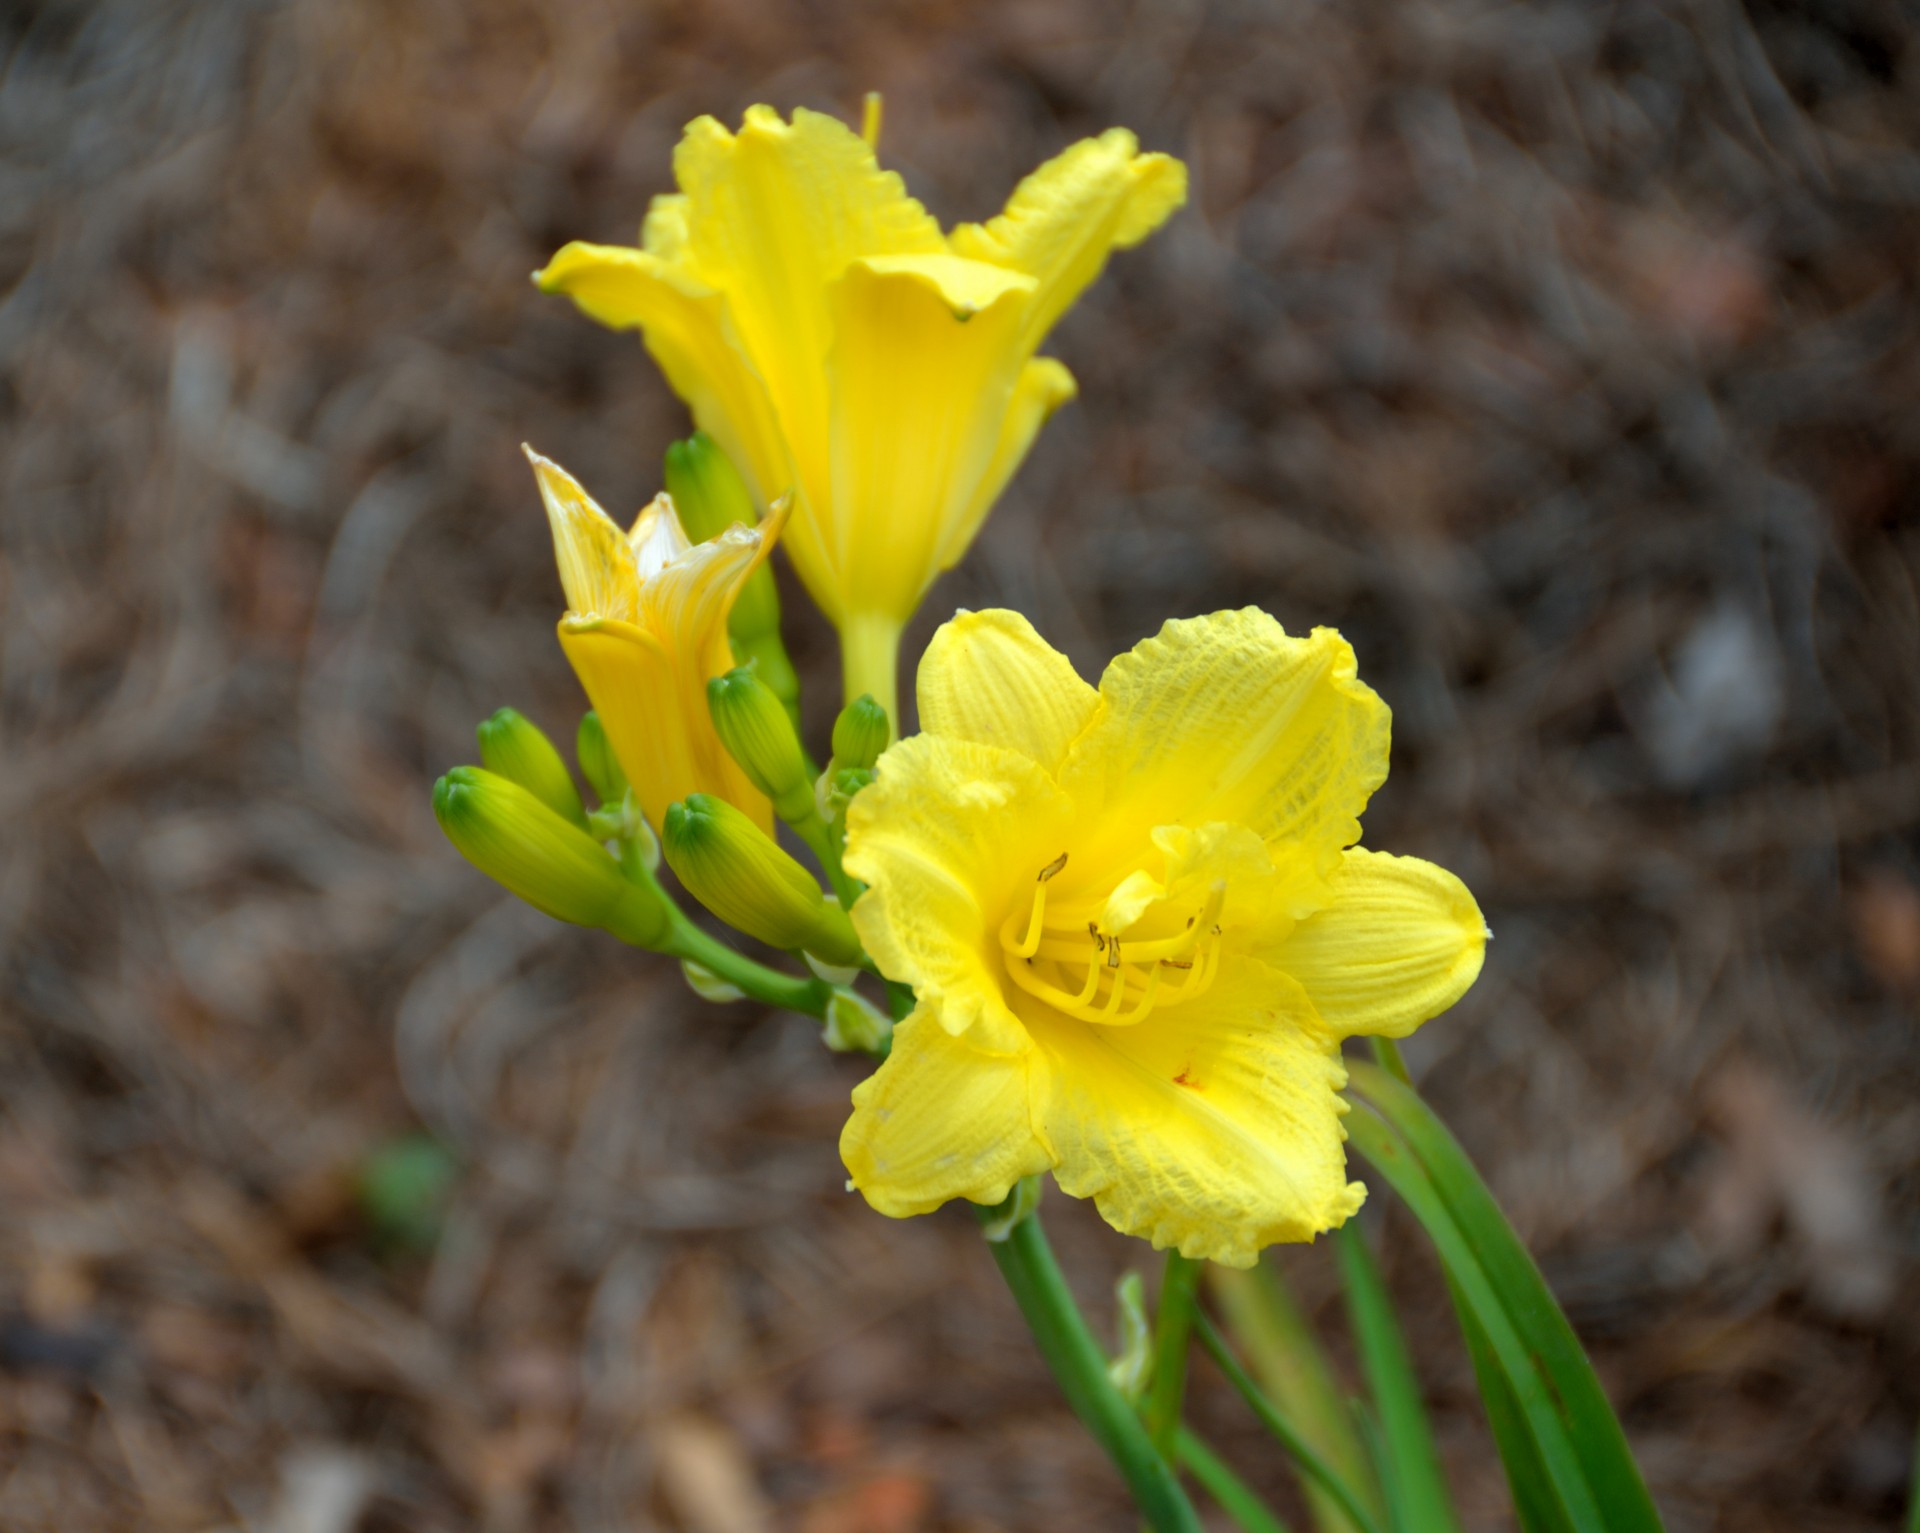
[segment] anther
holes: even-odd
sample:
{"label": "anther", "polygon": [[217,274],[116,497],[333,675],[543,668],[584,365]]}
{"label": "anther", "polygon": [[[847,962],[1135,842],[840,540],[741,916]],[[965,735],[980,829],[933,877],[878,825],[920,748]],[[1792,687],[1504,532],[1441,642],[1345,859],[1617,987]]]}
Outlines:
{"label": "anther", "polygon": [[1047,882],[1063,870],[1068,861],[1068,852],[1062,852],[1059,856],[1040,870],[1037,876],[1037,881],[1043,883]]}

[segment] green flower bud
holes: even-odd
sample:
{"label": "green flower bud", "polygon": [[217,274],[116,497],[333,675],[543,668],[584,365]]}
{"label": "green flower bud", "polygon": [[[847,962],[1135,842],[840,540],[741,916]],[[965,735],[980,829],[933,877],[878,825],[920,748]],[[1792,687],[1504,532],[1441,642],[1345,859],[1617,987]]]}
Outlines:
{"label": "green flower bud", "polygon": [[833,765],[837,769],[871,769],[891,740],[891,725],[886,711],[871,695],[863,694],[847,705],[836,720],[832,734]]}
{"label": "green flower bud", "polygon": [[564,760],[546,735],[532,722],[513,708],[501,708],[476,728],[484,767],[524,788],[550,808],[584,830],[586,826],[585,808]]}
{"label": "green flower bud", "polygon": [[696,431],[689,439],[669,444],[665,457],[663,480],[689,538],[696,542],[706,542],[737,522],[751,528],[757,519],[750,490],[730,459],[704,431]]}
{"label": "green flower bud", "polygon": [[528,903],[559,920],[605,930],[633,945],[658,949],[669,933],[669,910],[657,892],[629,881],[602,847],[525,788],[505,777],[480,768],[458,767],[439,780],[434,791],[435,815],[452,844],[469,862]]}
{"label": "green flower bud", "polygon": [[[671,444],[666,452],[663,479],[688,536],[695,542],[706,542],[737,522],[752,528],[757,520],[750,490],[730,459],[706,433],[697,431],[689,439]],[[737,660],[757,663],[763,683],[782,701],[797,728],[798,679],[780,636],[781,605],[770,565],[763,563],[740,588],[729,617],[729,634]]]}
{"label": "green flower bud", "polygon": [[815,879],[741,811],[709,794],[694,794],[667,809],[662,842],[666,859],[687,889],[721,920],[775,948],[809,951],[831,963],[852,964],[860,961],[862,949],[843,910],[824,896]]}
{"label": "green flower bud", "polygon": [[604,728],[596,712],[590,710],[582,717],[576,736],[576,759],[602,805],[619,806],[629,790],[625,774],[613,752]]}
{"label": "green flower bud", "polygon": [[811,776],[801,743],[779,698],[760,680],[752,666],[742,666],[707,681],[710,711],[720,740],[756,786],[768,796],[780,818],[794,825],[815,816]]}

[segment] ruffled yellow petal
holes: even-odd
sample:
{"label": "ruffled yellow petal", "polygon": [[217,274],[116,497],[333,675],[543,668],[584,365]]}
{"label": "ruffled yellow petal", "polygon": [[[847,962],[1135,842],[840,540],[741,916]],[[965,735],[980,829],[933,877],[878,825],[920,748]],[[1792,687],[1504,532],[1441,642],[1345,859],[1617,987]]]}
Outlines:
{"label": "ruffled yellow petal", "polygon": [[1360,1205],[1365,1188],[1347,1181],[1339,1090],[1346,1080],[1335,1037],[1319,1021],[1300,987],[1277,971],[1246,958],[1228,958],[1209,993],[1129,1028],[1091,1026],[1023,1005],[1022,1012],[1047,1069],[1036,1083],[1035,1118],[1063,1191],[1094,1199],[1102,1215],[1118,1229],[1193,1257],[1244,1267],[1269,1243],[1306,1240],[1344,1222]]}
{"label": "ruffled yellow petal", "polygon": [[631,620],[637,612],[639,576],[633,550],[626,536],[576,480],[561,467],[523,445],[547,511],[559,575],[569,611],[584,617]]}
{"label": "ruffled yellow petal", "polygon": [[962,225],[953,231],[949,242],[958,254],[1024,271],[1039,279],[1040,295],[1031,316],[1029,354],[1069,306],[1100,273],[1111,250],[1135,245],[1156,229],[1186,200],[1187,177],[1184,164],[1164,154],[1139,154],[1136,136],[1122,128],[1072,146],[1020,182],[1003,213],[985,225]]}
{"label": "ruffled yellow petal", "polygon": [[1148,828],[1163,824],[1240,823],[1265,840],[1306,847],[1319,874],[1331,874],[1341,850],[1358,839],[1360,810],[1387,774],[1390,715],[1385,704],[1357,679],[1353,651],[1335,631],[1319,628],[1307,639],[1289,637],[1271,616],[1250,608],[1173,622],[1110,665],[1099,686],[1104,707],[1070,750],[1060,779],[1081,810],[1084,829],[1076,843],[1092,865],[1130,865]]}
{"label": "ruffled yellow petal", "polygon": [[921,659],[916,683],[920,726],[926,734],[996,746],[1027,755],[1050,773],[1056,773],[1071,741],[1087,723],[1098,704],[1098,693],[1076,673],[1070,661],[1043,640],[1024,616],[1008,610],[962,612],[938,629]]}
{"label": "ruffled yellow petal", "polygon": [[1057,410],[1077,396],[1077,386],[1071,372],[1057,360],[1042,357],[1027,361],[1021,370],[1001,425],[994,451],[972,496],[966,513],[948,531],[936,562],[942,572],[957,563],[964,555],[989,512],[1031,449],[1039,430]]}
{"label": "ruffled yellow petal", "polygon": [[880,169],[869,145],[837,119],[801,109],[788,124],[767,106],[750,107],[738,135],[708,116],[690,123],[675,153],[674,167],[685,201],[674,225],[678,264],[691,276],[726,295],[741,345],[765,381],[807,494],[824,489],[828,410],[823,368],[833,340],[828,288],[858,257],[947,251],[936,221],[905,190],[899,175]]}
{"label": "ruffled yellow petal", "polygon": [[853,1092],[854,1111],[841,1136],[840,1152],[854,1184],[876,1210],[890,1217],[905,1217],[928,1212],[955,1197],[990,1205],[1005,1199],[1017,1179],[1046,1169],[1050,1159],[1032,1129],[1028,1085],[1029,1054],[1001,1055],[979,1052],[968,1037],[954,1038],[924,1006],[895,1029],[890,1057]]}
{"label": "ruffled yellow petal", "polygon": [[1422,860],[1356,849],[1347,851],[1331,878],[1331,901],[1262,957],[1300,982],[1325,1023],[1338,1035],[1375,1034],[1401,1038],[1457,1002],[1481,972],[1488,932],[1473,896],[1453,873]]}
{"label": "ruffled yellow petal", "polygon": [[[733,525],[705,543],[692,544],[661,565],[641,583],[638,601],[639,622],[688,662],[688,676],[696,672],[703,700],[705,680],[732,667],[733,659],[727,633],[727,621],[738,592],[769,550],[786,523],[788,502],[781,502],[755,528]],[[671,501],[663,495],[658,502],[672,518]],[[636,542],[646,534],[638,522],[634,530]]]}
{"label": "ruffled yellow petal", "polygon": [[851,909],[853,925],[884,974],[914,986],[923,1005],[933,1006],[943,1027],[989,1053],[1018,1053],[1026,1047],[1025,1035],[1007,1005],[998,930],[1015,901],[1028,902],[1036,870],[1062,848],[1070,807],[1046,773],[1026,755],[971,742],[918,735],[894,744],[879,761],[876,781],[857,796],[849,809],[845,868],[870,886]]}
{"label": "ruffled yellow petal", "polygon": [[833,343],[826,370],[830,401],[830,492],[813,506],[826,532],[829,569],[811,568],[795,544],[796,566],[816,598],[833,616],[840,601],[904,622],[937,573],[951,533],[972,513],[976,490],[992,463],[1022,364],[1016,342],[1034,286],[1031,277],[945,255],[854,260],[832,290]]}
{"label": "ruffled yellow petal", "polygon": [[641,329],[648,348],[677,394],[686,401],[697,425],[715,439],[747,479],[763,507],[793,487],[796,474],[763,380],[736,341],[725,296],[649,251],[576,242],[565,246],[534,279],[543,292],[568,294],[582,311],[611,329]]}

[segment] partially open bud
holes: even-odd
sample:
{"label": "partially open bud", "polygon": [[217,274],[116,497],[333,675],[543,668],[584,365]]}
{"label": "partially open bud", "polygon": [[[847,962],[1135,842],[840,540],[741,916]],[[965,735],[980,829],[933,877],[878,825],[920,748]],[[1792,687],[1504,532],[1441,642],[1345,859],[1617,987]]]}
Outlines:
{"label": "partially open bud", "polygon": [[483,768],[458,767],[439,780],[434,791],[435,815],[452,844],[470,863],[527,902],[558,920],[606,930],[632,945],[658,949],[669,933],[669,911],[657,892],[628,881],[602,846],[518,783]]}
{"label": "partially open bud", "polygon": [[623,802],[628,788],[627,779],[615,756],[597,712],[590,710],[582,716],[576,735],[576,758],[583,773],[594,790],[601,804],[617,806]]}
{"label": "partially open bud", "polygon": [[477,727],[477,738],[485,768],[523,787],[551,809],[584,830],[586,823],[585,809],[564,760],[545,734],[532,722],[513,708],[501,708]]}
{"label": "partially open bud", "polygon": [[[688,439],[671,443],[665,456],[663,479],[689,537],[696,542],[708,541],[736,522],[752,529],[757,519],[751,492],[732,461],[706,433],[697,431]],[[781,607],[771,568],[763,563],[743,584],[730,614],[728,627],[736,659],[758,663],[763,681],[792,715],[797,707],[798,679],[780,636]]]}
{"label": "partially open bud", "polygon": [[811,777],[800,740],[780,699],[759,678],[753,665],[739,667],[706,683],[714,726],[723,744],[753,782],[771,800],[778,817],[793,825],[816,815]]}
{"label": "partially open bud", "polygon": [[667,809],[662,846],[667,860],[686,888],[723,921],[771,946],[789,951],[804,950],[834,964],[858,964],[863,951],[843,910],[824,895],[813,877],[738,809],[710,795],[694,794]]}
{"label": "partially open bud", "polygon": [[871,695],[863,694],[847,705],[836,720],[832,734],[833,765],[835,769],[871,769],[891,739],[891,726],[886,710]]}

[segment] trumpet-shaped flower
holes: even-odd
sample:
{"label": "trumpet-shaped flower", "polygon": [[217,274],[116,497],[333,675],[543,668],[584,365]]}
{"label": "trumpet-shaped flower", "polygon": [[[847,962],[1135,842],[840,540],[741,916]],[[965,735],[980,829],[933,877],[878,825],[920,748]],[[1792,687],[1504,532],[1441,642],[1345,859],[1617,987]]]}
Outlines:
{"label": "trumpet-shaped flower", "polygon": [[774,541],[785,518],[784,503],[755,528],[735,525],[705,543],[691,544],[667,495],[660,494],[624,533],[569,474],[527,449],[549,517],[567,609],[558,625],[559,638],[648,822],[659,831],[669,805],[693,793],[710,793],[736,806],[767,831],[772,827],[771,805],[721,744],[709,712],[707,681],[734,666],[726,624],[734,598]]}
{"label": "trumpet-shaped flower", "polygon": [[893,746],[849,811],[846,868],[870,885],[851,918],[883,973],[916,988],[918,1008],[896,1031],[891,1056],[857,1091],[840,1147],[855,1184],[881,1213],[906,1217],[958,1197],[991,1205],[1024,1176],[1050,1169],[1068,1194],[1091,1197],[1111,1224],[1193,1257],[1246,1266],[1267,1243],[1310,1239],[1353,1214],[1365,1189],[1346,1180],[1340,1039],[1357,1033],[1403,1036],[1456,1001],[1479,973],[1487,931],[1472,897],[1453,875],[1429,863],[1356,848],[1360,811],[1387,773],[1389,710],[1357,677],[1352,649],[1331,629],[1291,638],[1266,614],[1250,609],[1171,623],[1110,665],[1096,692],[1015,613],[964,613],[938,631],[918,670],[921,734]]}
{"label": "trumpet-shaped flower", "polygon": [[736,135],[708,116],[689,124],[673,161],[680,192],[653,200],[638,249],[570,243],[535,278],[545,291],[568,293],[589,316],[615,328],[639,328],[671,385],[744,473],[762,505],[792,489],[797,505],[786,547],[810,593],[842,632],[851,696],[869,690],[890,706],[898,632],[936,575],[959,559],[1047,417],[1076,391],[1065,367],[1035,354],[1053,325],[1103,267],[1109,251],[1141,242],[1185,200],[1185,167],[1164,154],[1139,154],[1134,136],[1118,128],[1074,146],[1023,180],[1000,217],[945,233],[861,137],[833,118],[800,109],[789,122],[757,105]]}

